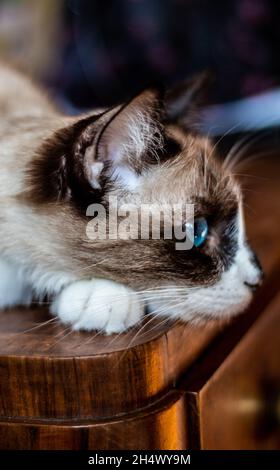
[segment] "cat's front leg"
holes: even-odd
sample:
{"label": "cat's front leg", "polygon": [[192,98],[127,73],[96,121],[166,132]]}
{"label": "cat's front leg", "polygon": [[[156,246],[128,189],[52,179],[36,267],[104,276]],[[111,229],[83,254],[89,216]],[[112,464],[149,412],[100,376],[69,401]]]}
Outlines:
{"label": "cat's front leg", "polygon": [[108,280],[96,279],[86,281],[79,281],[71,284],[62,290],[62,292],[56,296],[51,307],[51,312],[59,317],[62,322],[68,324],[72,325],[74,330],[98,330],[108,334],[123,332],[128,328],[138,323],[144,314],[144,309],[134,291],[123,285]]}
{"label": "cat's front leg", "polygon": [[0,257],[0,309],[7,308],[18,305],[30,305],[32,298],[32,291],[25,281],[23,273],[19,269],[16,265]]}

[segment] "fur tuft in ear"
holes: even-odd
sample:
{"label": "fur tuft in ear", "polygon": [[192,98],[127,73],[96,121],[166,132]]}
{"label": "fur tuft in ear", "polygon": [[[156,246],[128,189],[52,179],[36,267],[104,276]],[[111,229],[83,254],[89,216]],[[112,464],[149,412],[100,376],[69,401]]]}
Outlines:
{"label": "fur tuft in ear", "polygon": [[96,138],[87,147],[85,151],[85,161],[86,173],[93,188],[100,188],[99,178],[105,165],[110,169],[110,178],[115,181],[120,183],[124,188],[135,189],[138,183],[138,177],[141,173],[149,164],[157,162],[157,157],[163,148],[164,142],[163,131],[161,121],[161,115],[163,108],[160,91],[154,88],[150,88],[145,90],[127,103],[112,110],[104,115],[106,122],[101,127]]}
{"label": "fur tuft in ear", "polygon": [[119,109],[115,115],[104,128],[101,133],[98,144],[98,155],[117,164],[126,161],[133,166],[138,162],[148,149],[151,150],[155,147],[162,145],[162,138],[160,120],[161,109],[160,108],[160,99],[158,90],[154,89],[147,89]]}
{"label": "fur tuft in ear", "polygon": [[[91,159],[91,166],[94,174],[98,173],[97,164],[100,169],[102,162],[109,163],[112,171],[112,176],[131,189],[137,185],[137,177],[148,164],[156,162],[157,156],[162,149],[164,144],[163,131],[161,121],[162,105],[160,96],[160,92],[156,89],[147,89],[124,105],[118,108],[102,129],[95,144],[87,149],[87,157]],[[91,184],[98,184],[96,180]]]}

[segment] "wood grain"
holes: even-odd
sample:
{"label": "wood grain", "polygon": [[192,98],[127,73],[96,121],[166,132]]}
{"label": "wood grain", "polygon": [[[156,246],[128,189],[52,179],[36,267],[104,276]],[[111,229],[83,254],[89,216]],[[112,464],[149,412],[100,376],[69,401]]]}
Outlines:
{"label": "wood grain", "polygon": [[280,322],[280,294],[276,297],[259,318],[218,370],[199,392],[200,424],[201,448],[206,449],[280,449],[280,377],[279,368],[280,346],[279,340]]}
{"label": "wood grain", "polygon": [[185,399],[183,393],[172,391],[153,406],[147,408],[125,416],[125,420],[121,415],[112,420],[102,421],[86,420],[82,421],[76,420],[69,421],[57,420],[8,420],[0,421],[0,449],[10,450],[14,449],[47,450],[81,450],[85,449],[98,450],[106,450],[125,449],[129,450],[148,449],[184,449],[188,440],[185,423],[186,417]]}
{"label": "wood grain", "polygon": [[136,344],[130,345],[135,332],[115,338],[101,336],[93,340],[91,334],[74,333],[61,340],[56,338],[64,335],[63,327],[58,324],[53,326],[49,325],[24,333],[24,328],[44,319],[47,313],[37,309],[32,310],[7,312],[0,315],[0,381],[1,387],[0,400],[0,417],[21,417],[67,419],[106,418],[143,408],[164,395],[173,385],[183,368],[190,364],[214,334],[216,327],[196,329],[196,336],[193,330],[182,325],[174,325],[168,329],[160,326],[136,338]]}

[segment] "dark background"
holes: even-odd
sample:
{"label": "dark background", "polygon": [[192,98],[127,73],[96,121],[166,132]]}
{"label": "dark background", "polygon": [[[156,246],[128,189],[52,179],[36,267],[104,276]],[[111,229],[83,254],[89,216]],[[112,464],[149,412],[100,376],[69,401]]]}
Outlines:
{"label": "dark background", "polygon": [[64,42],[59,73],[55,78],[54,83],[72,102],[79,106],[111,104],[132,94],[152,80],[161,81],[166,84],[171,84],[185,77],[207,69],[214,73],[217,81],[212,94],[212,100],[218,102],[232,100],[257,93],[272,87],[279,85],[280,68],[279,43],[280,30],[279,25],[280,1],[265,0],[208,1],[204,0],[118,0],[111,1],[71,0],[64,3],[63,18]]}
{"label": "dark background", "polygon": [[62,29],[61,40],[63,44],[57,72],[51,77],[52,85],[78,107],[109,104],[122,100],[136,92],[151,81],[160,81],[169,85],[185,77],[207,69],[214,74],[216,81],[211,97],[212,102],[224,102],[255,94],[279,85],[280,77],[279,37],[280,1],[248,0],[224,1],[190,0],[122,0],[106,1],[84,0],[70,0],[64,2],[61,25]]}
{"label": "dark background", "polygon": [[[210,71],[214,79],[206,104],[223,105],[208,114],[204,128],[208,132],[215,135],[223,134],[230,129],[245,132],[251,127],[254,131],[272,126],[274,130],[280,126],[280,56],[279,52],[280,32],[280,2],[275,0],[237,0],[231,1],[187,0],[0,0],[0,56],[17,64],[45,85],[58,103],[68,112],[75,113],[80,110],[111,105],[129,98],[150,83],[161,82],[168,87],[180,80],[206,70]],[[279,95],[274,95],[265,103],[261,101],[251,108],[247,102],[240,108],[238,100],[248,97],[259,96],[264,92],[279,89]],[[237,102],[239,107],[227,108],[229,102]]]}
{"label": "dark background", "polygon": [[130,97],[150,82],[159,81],[168,86],[187,76],[191,76],[206,69],[213,73],[215,81],[209,96],[209,103],[224,103],[260,93],[278,87],[280,83],[279,25],[280,15],[280,2],[275,0],[236,0],[232,1],[184,0],[0,0],[0,56],[17,63],[49,87],[52,94],[69,112],[96,106],[110,105]]}

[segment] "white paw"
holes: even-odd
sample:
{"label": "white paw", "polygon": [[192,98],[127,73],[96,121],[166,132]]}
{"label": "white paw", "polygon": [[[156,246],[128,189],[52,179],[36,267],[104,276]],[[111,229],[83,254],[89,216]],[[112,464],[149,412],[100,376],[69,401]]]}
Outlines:
{"label": "white paw", "polygon": [[108,334],[122,332],[139,322],[143,314],[143,307],[141,307],[135,292],[123,285],[110,281],[98,279],[88,281],[82,281],[76,282],[63,289],[61,293],[55,298],[51,308],[51,312],[59,317],[63,323],[71,324],[74,330],[100,330]]}

